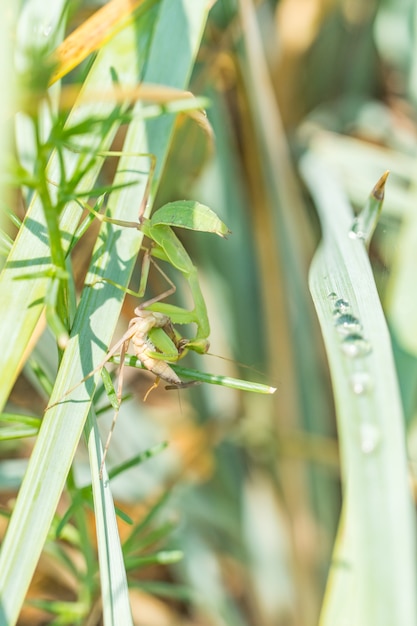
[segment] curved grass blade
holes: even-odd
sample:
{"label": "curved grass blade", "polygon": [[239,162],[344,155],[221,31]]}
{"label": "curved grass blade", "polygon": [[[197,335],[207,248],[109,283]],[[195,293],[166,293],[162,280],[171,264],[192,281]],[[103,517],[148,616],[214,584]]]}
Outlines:
{"label": "curved grass blade", "polygon": [[[411,626],[417,622],[417,605],[414,590],[417,585],[415,520],[408,481],[405,443],[404,420],[389,335],[363,240],[348,236],[354,217],[345,196],[328,170],[313,153],[309,153],[301,160],[301,171],[316,204],[322,227],[323,239],[310,267],[310,289],[320,322],[327,352],[334,391],[341,451],[346,521],[346,533],[338,544],[335,562],[329,577],[326,603],[321,618],[321,626],[337,626],[347,621],[357,626],[401,624]],[[331,596],[340,592],[339,577],[348,579],[342,605],[338,607],[337,617],[328,607],[335,606]],[[345,567],[340,567],[339,554],[344,554]],[[345,536],[349,536],[349,551],[345,549]]]}

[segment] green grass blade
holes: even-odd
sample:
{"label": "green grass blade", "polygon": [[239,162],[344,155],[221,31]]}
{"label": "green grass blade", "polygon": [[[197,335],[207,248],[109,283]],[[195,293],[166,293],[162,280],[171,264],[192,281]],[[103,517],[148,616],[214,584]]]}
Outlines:
{"label": "green grass blade", "polygon": [[109,471],[109,475],[110,479],[114,479],[117,475],[121,474],[132,467],[134,467],[158,454],[164,450],[168,446],[168,442],[162,442],[157,444],[151,448],[144,451],[140,453],[134,457],[114,467]]}
{"label": "green grass blade", "polygon": [[[94,382],[91,378],[67,399],[47,412],[20,491],[0,556],[0,587],[3,603],[0,624],[14,624],[41,551],[88,413],[94,388]],[[134,66],[137,48],[137,38],[141,35],[152,38],[143,79],[149,82],[167,84],[182,88],[187,84],[206,19],[207,7],[205,0],[166,0],[158,8],[158,19],[153,23],[154,13],[122,32],[101,51],[94,67],[96,86],[107,79],[110,67],[116,67],[120,80],[127,83],[137,79],[137,70]],[[109,344],[120,312],[123,294],[110,284],[102,283],[96,288],[85,288],[57,379],[52,401],[58,401],[67,389],[77,383],[99,363]],[[131,229],[114,227],[104,223],[93,258],[88,280],[103,275],[119,284],[128,284],[141,241],[140,233]],[[170,115],[145,122],[136,119],[130,126],[124,147],[128,153],[154,153],[157,159],[156,174],[152,191],[154,195],[169,146],[174,120]],[[118,190],[111,199],[114,217],[134,220],[146,185],[146,175],[140,183]],[[121,158],[116,183],[132,181],[132,170],[141,168],[132,157]],[[27,297],[19,325],[20,333],[25,323],[32,327],[40,312],[29,311]],[[29,233],[39,255],[49,255],[47,249],[39,249],[39,231],[32,232],[25,228],[25,233]],[[46,280],[40,280],[36,288],[36,299],[43,295],[47,286]],[[9,313],[0,299],[0,309],[10,319]],[[19,307],[19,299],[12,301],[12,310]],[[31,288],[30,301],[35,297],[35,288]],[[9,289],[14,286],[9,276]],[[36,217],[42,221],[41,210]]]}
{"label": "green grass blade", "polygon": [[363,240],[368,247],[371,240],[381,213],[384,196],[385,183],[389,173],[387,170],[378,181],[369,197],[365,206],[360,213],[355,219],[351,228],[351,236]]}
{"label": "green grass blade", "polygon": [[[265,394],[275,394],[276,388],[268,385],[234,378],[226,376],[212,374],[194,369],[187,368],[174,364],[170,364],[173,370],[181,377],[191,381],[195,381],[237,389],[244,391]],[[132,355],[126,355],[124,364],[141,369],[146,369],[139,360],[138,358]],[[120,365],[120,356],[113,356],[110,361]]]}
{"label": "green grass blade", "polygon": [[2,426],[0,429],[0,441],[7,440],[11,440],[19,438],[24,438],[36,435],[39,430],[41,422],[40,418],[25,415],[8,413],[2,413],[0,416],[0,424],[3,422],[7,424],[12,424],[9,426]]}
{"label": "green grass blade", "polygon": [[[335,626],[348,622],[360,626],[375,624],[386,626],[397,624],[411,626],[417,623],[416,587],[417,581],[415,558],[416,551],[415,522],[408,481],[403,415],[388,331],[363,241],[348,237],[354,217],[343,193],[324,165],[311,153],[302,158],[301,171],[315,202],[322,226],[323,240],[313,260],[310,271],[310,288],[319,318],[327,352],[334,391],[341,451],[347,528],[351,549],[344,557],[345,567],[334,568],[328,583],[327,600],[321,619],[321,626]],[[357,319],[354,325],[366,341],[367,349],[356,352],[344,352],[344,335],[337,332],[341,309],[334,313],[336,299],[346,300],[345,311]],[[339,576],[349,577],[343,613],[337,617],[325,608],[336,605],[331,602],[333,589],[337,593]]]}
{"label": "green grass blade", "polygon": [[96,420],[89,412],[86,425],[91,472],[99,559],[104,625],[109,626],[116,626],[120,624],[127,626],[133,625],[130,607],[128,586],[121,545],[116,518],[114,504],[107,475],[104,469],[103,480],[99,479],[99,474],[103,452]]}
{"label": "green grass blade", "polygon": [[129,557],[126,561],[126,565],[127,569],[133,570],[139,568],[145,567],[145,566],[157,564],[162,565],[170,565],[178,562],[182,560],[183,556],[182,552],[178,550],[166,550],[151,554],[141,557]]}
{"label": "green grass blade", "polygon": [[[3,407],[18,373],[21,357],[29,341],[43,308],[43,301],[51,287],[52,279],[47,277],[29,278],[25,280],[16,280],[21,276],[35,271],[40,273],[51,268],[51,256],[48,239],[45,235],[46,227],[43,209],[39,198],[35,195],[27,212],[24,223],[17,236],[6,265],[0,277],[0,313],[3,331],[0,337],[0,347],[3,359],[2,382],[0,389],[0,407]],[[80,116],[83,118],[89,114],[105,116],[112,112],[112,104],[108,102],[91,104],[87,107],[82,106],[83,96],[87,97],[90,90],[96,93],[98,88],[111,89],[111,81],[110,68],[116,66],[119,75],[125,80],[133,82],[136,78],[135,67],[133,69],[131,56],[118,54],[117,47],[121,45],[115,41],[103,50],[86,81],[74,112],[69,118],[69,123],[75,123]],[[75,202],[70,202],[63,213],[60,224],[62,233],[64,250],[68,247],[77,226],[81,213],[79,205]],[[91,189],[102,165],[98,162],[82,180],[82,189]],[[59,162],[55,153],[49,162],[48,178],[53,181],[59,180]],[[67,170],[76,169],[83,155],[68,152],[67,157]],[[92,152],[103,146],[103,137],[91,133],[89,146]],[[115,131],[105,139],[110,146]]]}

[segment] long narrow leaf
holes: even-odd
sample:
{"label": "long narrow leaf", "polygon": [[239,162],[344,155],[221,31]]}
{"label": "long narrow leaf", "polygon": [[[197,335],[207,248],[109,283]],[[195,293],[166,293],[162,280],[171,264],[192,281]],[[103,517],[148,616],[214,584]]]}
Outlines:
{"label": "long narrow leaf", "polygon": [[131,626],[133,623],[130,609],[129,596],[126,573],[118,530],[114,505],[106,472],[104,472],[104,481],[99,476],[101,461],[103,453],[96,421],[90,412],[86,425],[88,433],[88,443],[90,462],[92,474],[92,481],[99,556],[104,625],[109,626],[116,626],[121,623],[126,626]]}
{"label": "long narrow leaf", "polygon": [[[346,520],[346,532],[340,540],[334,566],[328,583],[327,600],[321,619],[322,626],[335,626],[348,622],[360,626],[372,624],[412,626],[417,623],[415,522],[407,475],[404,423],[389,335],[363,241],[349,236],[354,217],[343,193],[328,168],[312,153],[302,159],[301,170],[315,202],[321,222],[323,239],[311,265],[310,287],[323,333],[334,390],[341,450]],[[346,580],[343,607],[332,601],[332,593],[340,593],[339,576]],[[345,536],[349,537],[349,553],[344,546]],[[340,563],[338,554],[344,554],[344,564]],[[337,615],[329,608],[337,606]],[[345,343],[350,336],[351,346]]]}

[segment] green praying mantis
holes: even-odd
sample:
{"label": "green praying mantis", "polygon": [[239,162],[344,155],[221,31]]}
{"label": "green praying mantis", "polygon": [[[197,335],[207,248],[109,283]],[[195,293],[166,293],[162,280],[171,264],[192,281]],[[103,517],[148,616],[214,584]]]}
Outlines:
{"label": "green praying mantis", "polygon": [[[159,379],[163,379],[172,387],[180,388],[190,384],[182,381],[169,364],[178,361],[190,350],[203,354],[208,350],[210,328],[205,301],[199,284],[197,268],[192,262],[186,250],[172,229],[178,227],[212,233],[225,237],[229,232],[228,228],[210,208],[197,202],[189,201],[180,201],[166,204],[154,213],[149,220],[140,215],[138,223],[134,223],[111,219],[91,209],[98,219],[122,226],[139,228],[151,242],[150,249],[146,251],[143,264],[139,292],[133,292],[110,281],[114,285],[138,297],[143,297],[151,263],[153,263],[171,286],[161,294],[141,304],[135,308],[133,317],[126,332],[107,354],[104,360],[95,367],[83,380],[66,392],[65,396],[69,395],[76,387],[102,369],[109,360],[120,350],[120,364],[114,416],[104,449],[100,471],[101,476],[112,435],[120,408],[122,396],[124,359],[130,343],[134,346],[135,355],[146,368],[157,376],[157,381],[148,391],[147,395],[157,384]],[[175,292],[176,287],[151,257],[167,262],[181,273],[189,285],[194,305],[191,310],[160,301]],[[196,335],[191,339],[184,338],[174,328],[173,324],[196,324]]]}
{"label": "green praying mantis", "polygon": [[[182,243],[171,228],[176,227],[211,233],[224,237],[230,232],[226,226],[209,207],[193,201],[177,201],[165,205],[156,211],[149,220],[140,215],[138,223],[127,222],[108,218],[92,210],[98,219],[122,226],[139,228],[151,242],[150,248],[146,250],[143,263],[139,291],[135,292],[110,282],[124,291],[138,297],[143,297],[148,279],[150,266],[152,262],[170,285],[169,289],[135,308],[135,316],[131,321],[125,334],[108,353],[105,360],[96,367],[88,376],[94,375],[121,347],[121,365],[130,341],[133,343],[136,356],[146,368],[160,378],[176,386],[186,386],[170,366],[168,362],[176,362],[190,350],[204,355],[208,349],[210,328],[206,306],[199,282],[197,268],[192,262]],[[175,293],[176,287],[154,260],[153,257],[168,263],[182,274],[189,286],[194,305],[191,310],[160,301]],[[186,339],[175,330],[173,324],[196,324],[196,332],[194,338]]]}
{"label": "green praying mantis", "polygon": [[[155,157],[151,154],[137,153],[129,156],[150,158],[150,166],[143,198],[139,211],[138,222],[129,222],[104,216],[100,211],[105,198],[124,184],[94,190],[99,199],[96,204],[97,210],[87,204],[82,198],[90,193],[88,189],[80,193],[76,191],[77,183],[88,173],[94,159],[89,153],[80,152],[81,165],[73,175],[68,178],[62,146],[57,145],[60,178],[64,181],[60,185],[39,174],[40,184],[27,180],[39,193],[45,215],[51,250],[51,266],[45,270],[20,274],[18,280],[50,277],[52,283],[45,297],[46,318],[61,350],[65,347],[68,337],[69,319],[67,309],[69,274],[66,267],[66,257],[88,228],[94,218],[124,227],[133,227],[141,230],[150,241],[150,250],[145,254],[139,290],[135,295],[140,298],[144,296],[151,261],[155,264],[170,285],[169,289],[159,296],[140,305],[135,312],[136,317],[123,341],[118,342],[118,347],[123,347],[128,335],[133,340],[136,355],[145,366],[171,384],[180,385],[181,381],[168,364],[164,368],[161,364],[176,361],[190,350],[203,354],[209,348],[208,338],[210,330],[205,302],[199,284],[197,270],[172,228],[177,227],[199,231],[211,232],[223,237],[229,232],[225,224],[207,207],[198,203],[186,201],[168,204],[156,211],[150,219],[143,217],[155,168]],[[155,263],[154,258],[167,262],[182,273],[189,285],[194,304],[191,311],[160,302],[175,291],[175,286]],[[90,213],[79,226],[65,253],[62,247],[59,218],[65,204],[72,201]],[[195,338],[187,340],[174,331],[172,324],[186,324],[195,323],[197,328]],[[40,165],[46,171],[46,156],[49,143],[43,150],[41,140],[37,138],[38,150],[41,154]],[[97,157],[119,157],[127,154],[118,152],[98,152]],[[116,285],[126,292],[133,293],[125,287]],[[102,367],[101,363],[93,373]],[[106,281],[105,277],[97,282]],[[111,124],[106,119],[106,126]]]}
{"label": "green praying mantis", "polygon": [[[154,155],[142,153],[99,152],[95,155],[81,148],[78,167],[69,173],[64,152],[65,144],[57,144],[58,178],[62,181],[59,185],[44,175],[47,170],[47,156],[51,145],[47,142],[44,147],[39,135],[35,133],[40,157],[38,166],[40,183],[26,175],[28,184],[37,190],[44,210],[51,249],[51,266],[44,270],[21,274],[18,279],[52,278],[51,285],[45,297],[46,319],[61,349],[65,348],[70,324],[68,308],[69,273],[66,266],[66,257],[88,228],[95,217],[102,221],[124,227],[133,227],[141,230],[150,242],[150,250],[145,254],[139,289],[135,296],[142,298],[145,292],[151,262],[156,265],[171,287],[159,296],[141,304],[135,310],[135,315],[126,333],[106,357],[86,378],[96,373],[121,347],[122,371],[124,355],[131,339],[137,357],[145,367],[172,385],[183,386],[182,382],[169,365],[183,356],[190,350],[203,354],[208,351],[210,330],[205,302],[199,284],[197,270],[172,228],[177,227],[199,231],[211,232],[223,237],[229,232],[225,224],[207,207],[201,204],[187,201],[168,204],[156,211],[150,219],[144,217],[156,160]],[[151,161],[137,222],[129,222],[108,217],[101,213],[101,206],[109,195],[124,185],[114,185],[93,190],[88,189],[77,191],[78,183],[88,174],[96,157],[119,157],[123,156],[146,157]],[[174,285],[156,263],[155,259],[169,263],[173,268],[178,269],[189,284],[194,305],[190,311],[160,301],[175,292]],[[59,217],[67,202],[75,202],[83,209],[87,209],[90,213],[79,226],[65,252],[61,240]],[[185,339],[174,329],[173,324],[196,324],[196,335],[191,339]],[[122,114],[117,106],[114,114],[100,123],[106,131]],[[89,206],[82,198],[94,191],[97,198],[96,209]],[[69,139],[78,132],[76,127],[68,130]],[[113,282],[104,277],[95,282]],[[116,285],[126,292],[133,293],[125,287]],[[35,131],[39,130],[35,119]]]}
{"label": "green praying mantis", "polygon": [[[101,477],[110,442],[121,405],[123,382],[123,370],[129,345],[133,345],[136,357],[146,369],[155,374],[157,380],[148,393],[155,387],[159,379],[165,380],[170,388],[186,387],[197,379],[207,382],[262,393],[272,393],[276,390],[269,386],[212,375],[201,378],[193,370],[181,375],[192,382],[184,382],[172,366],[190,350],[204,355],[209,347],[210,326],[205,301],[201,290],[196,267],[173,229],[177,227],[197,231],[212,233],[225,238],[230,231],[211,209],[197,202],[189,201],[172,202],[155,211],[149,219],[144,217],[149,192],[151,175],[149,175],[140,209],[137,222],[117,220],[101,213],[101,208],[107,195],[113,191],[113,187],[101,189],[95,210],[79,198],[71,197],[83,208],[88,209],[89,214],[79,226],[69,247],[70,251],[95,218],[122,227],[133,227],[141,231],[151,243],[145,253],[138,292],[133,292],[105,277],[95,278],[85,286],[94,289],[100,282],[107,282],[138,297],[144,296],[151,264],[156,267],[169,284],[169,288],[159,295],[138,305],[126,332],[108,352],[102,361],[74,386],[69,389],[56,401],[48,406],[47,410],[58,404],[80,385],[104,367],[108,361],[117,359],[116,354],[120,350],[120,365],[116,394],[113,387],[106,384],[106,376],[102,375],[107,393],[114,408],[114,416],[103,452],[100,469]],[[193,303],[190,310],[161,301],[175,292],[176,287],[156,261],[166,262],[179,272],[189,286]],[[183,337],[173,325],[195,325],[195,334],[190,338]],[[147,154],[151,161],[150,173],[154,170],[155,157]],[[56,302],[51,300],[48,305],[52,309]],[[59,275],[54,275],[55,283],[59,283]],[[33,278],[37,274],[28,274],[26,278]],[[112,153],[117,156],[121,153]]]}
{"label": "green praying mantis", "polygon": [[[144,256],[139,290],[135,293],[103,276],[86,285],[94,289],[99,282],[107,282],[140,298],[144,296],[151,264],[166,278],[169,288],[161,294],[138,305],[127,330],[96,367],[48,408],[58,404],[76,388],[101,369],[120,351],[120,365],[113,420],[103,454],[102,469],[121,404],[124,364],[128,348],[132,344],[136,357],[144,367],[169,384],[168,388],[184,387],[193,383],[193,374],[183,376],[192,382],[184,382],[171,366],[191,350],[202,355],[208,351],[210,328],[206,306],[199,282],[197,269],[173,229],[178,228],[211,233],[225,238],[230,231],[211,209],[197,202],[187,201],[174,202],[161,207],[149,218],[144,217],[156,160],[155,156],[148,153],[104,152],[79,149],[80,157],[75,168],[67,168],[64,147],[77,154],[77,147],[63,143],[57,146],[58,168],[51,172],[47,169],[47,145],[42,153],[42,167],[39,172],[42,182],[41,190],[34,180],[31,186],[38,190],[45,213],[47,230],[51,244],[51,266],[43,271],[20,275],[18,279],[31,279],[44,276],[52,278],[52,285],[44,301],[49,325],[58,340],[59,347],[64,349],[70,326],[70,316],[66,314],[66,295],[71,282],[66,266],[66,257],[95,218],[122,227],[137,228],[148,238],[150,245]],[[146,157],[151,161],[137,222],[129,222],[115,219],[101,213],[101,207],[112,192],[127,185],[136,184],[136,179],[92,190],[88,185],[79,185],[94,167],[95,158],[111,156],[119,156]],[[190,288],[193,304],[190,310],[161,301],[176,291],[175,285],[155,261],[165,262],[181,273]],[[89,215],[81,223],[70,241],[63,247],[60,240],[61,236],[59,217],[65,205],[72,202],[89,211]],[[183,337],[173,325],[195,325],[195,334],[190,338]],[[240,381],[210,375],[210,382],[232,386]],[[254,383],[247,390],[271,394],[272,388]],[[82,199],[92,195],[99,198],[94,209]],[[106,129],[115,121],[108,119],[100,122]],[[69,138],[81,130],[68,129]],[[107,389],[109,398],[114,397],[114,389]],[[138,177],[143,179],[143,172],[138,170]],[[120,112],[116,111],[113,117],[117,118]],[[58,185],[54,180],[64,181]]]}

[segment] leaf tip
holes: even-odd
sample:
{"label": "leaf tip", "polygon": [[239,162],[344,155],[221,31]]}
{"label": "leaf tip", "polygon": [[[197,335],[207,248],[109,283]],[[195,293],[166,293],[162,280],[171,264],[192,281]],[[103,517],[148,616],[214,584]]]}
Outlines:
{"label": "leaf tip", "polygon": [[390,172],[388,169],[380,178],[373,189],[372,194],[372,195],[376,200],[381,201],[384,199],[385,185],[385,184]]}

